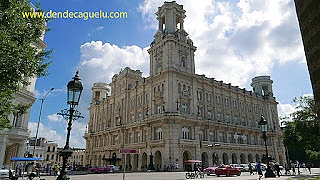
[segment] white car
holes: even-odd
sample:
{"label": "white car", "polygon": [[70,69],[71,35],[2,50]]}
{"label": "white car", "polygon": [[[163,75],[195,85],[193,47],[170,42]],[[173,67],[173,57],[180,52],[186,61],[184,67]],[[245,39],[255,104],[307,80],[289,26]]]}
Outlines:
{"label": "white car", "polygon": [[117,166],[111,165],[106,165],[106,167],[110,167],[113,168],[113,172],[115,172],[119,171],[119,168]]}
{"label": "white car", "polygon": [[[0,178],[9,178],[9,169],[1,169],[0,172]],[[15,172],[14,171],[14,170],[11,169],[12,173],[13,177]]]}

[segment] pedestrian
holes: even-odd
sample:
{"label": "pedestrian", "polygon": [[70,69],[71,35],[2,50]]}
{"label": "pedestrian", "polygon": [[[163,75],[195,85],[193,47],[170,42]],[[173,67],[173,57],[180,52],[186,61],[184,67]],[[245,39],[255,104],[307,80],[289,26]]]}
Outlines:
{"label": "pedestrian", "polygon": [[290,176],[290,171],[291,167],[290,169],[290,163],[286,163],[285,166],[285,174],[288,175],[289,174]]}
{"label": "pedestrian", "polygon": [[253,167],[251,163],[249,163],[249,169],[250,175],[254,175],[253,171]]}
{"label": "pedestrian", "polygon": [[259,180],[260,180],[263,175],[260,162],[258,162],[258,164],[256,166],[257,171],[259,176]]}
{"label": "pedestrian", "polygon": [[291,166],[293,174],[294,176],[296,174],[295,169],[295,163],[293,162],[292,161]]}
{"label": "pedestrian", "polygon": [[276,162],[275,167],[276,173],[277,171],[277,176],[280,177],[280,167],[278,162]]}
{"label": "pedestrian", "polygon": [[308,161],[307,166],[307,168],[310,174],[311,174],[311,165]]}
{"label": "pedestrian", "polygon": [[299,161],[296,161],[297,168],[298,170],[298,174],[302,173],[300,171],[300,166]]}
{"label": "pedestrian", "polygon": [[71,174],[74,175],[74,166],[72,164],[71,169]]}
{"label": "pedestrian", "polygon": [[19,170],[19,175],[20,177],[23,171],[24,167],[22,163],[20,163]]}
{"label": "pedestrian", "polygon": [[198,167],[196,163],[194,163],[194,169],[195,175],[196,175],[198,171]]}

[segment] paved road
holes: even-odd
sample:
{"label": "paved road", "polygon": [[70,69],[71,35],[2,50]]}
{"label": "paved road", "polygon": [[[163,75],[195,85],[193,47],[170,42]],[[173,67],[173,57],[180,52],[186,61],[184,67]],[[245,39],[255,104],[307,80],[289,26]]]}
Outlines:
{"label": "paved road", "polygon": [[[155,180],[186,180],[185,176],[185,172],[153,172],[143,173],[140,172],[136,173],[126,173],[125,178],[125,180],[142,180],[146,179]],[[71,180],[92,180],[90,179],[97,180],[122,180],[122,173],[110,173],[108,174],[98,174],[76,175],[71,175],[69,176]],[[293,178],[291,179],[297,180],[302,177],[307,178],[312,178],[316,176],[320,176],[320,169],[318,168],[313,168],[312,170],[312,174],[307,174],[309,173],[302,171],[304,172],[300,175],[294,176],[282,176],[279,178],[266,178],[269,179],[286,180],[289,178]],[[225,179],[252,180],[256,180],[258,179],[258,175],[251,175],[250,176],[248,172],[244,172],[240,175],[242,176],[238,176],[228,177],[229,178],[223,177],[209,176],[205,175],[204,179],[217,179],[215,180]],[[42,178],[46,180],[55,180],[55,176],[43,176]],[[267,179],[263,177],[262,179]]]}

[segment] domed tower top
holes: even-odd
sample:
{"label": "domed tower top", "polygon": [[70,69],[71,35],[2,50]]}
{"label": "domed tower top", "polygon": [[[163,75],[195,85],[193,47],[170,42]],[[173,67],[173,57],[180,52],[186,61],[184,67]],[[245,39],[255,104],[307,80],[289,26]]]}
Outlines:
{"label": "domed tower top", "polygon": [[270,78],[270,76],[256,76],[258,77],[254,77],[252,80],[251,86],[253,87],[253,92],[258,94],[262,96],[269,96],[267,95],[273,96],[272,84],[273,82]]}
{"label": "domed tower top", "polygon": [[183,8],[183,6],[178,4],[174,1],[170,2],[166,2],[160,7],[158,7],[158,11],[156,12],[158,23],[158,30],[155,34],[152,42],[148,51],[150,55],[150,77],[154,76],[159,75],[164,71],[169,69],[173,69],[178,70],[182,72],[191,74],[195,74],[194,53],[196,51],[196,47],[193,45],[193,41],[188,37],[188,33],[184,29],[184,20],[186,11]]}
{"label": "domed tower top", "polygon": [[111,90],[107,87],[109,86],[105,83],[103,83],[97,82],[99,83],[94,83],[92,89],[92,102],[95,103],[99,101],[101,101],[107,97],[108,93]]}
{"label": "domed tower top", "polygon": [[164,31],[167,33],[172,33],[176,32],[177,29],[183,30],[183,25],[186,11],[184,10],[182,5],[177,4],[176,1],[171,1],[173,2],[164,2],[164,4],[160,7],[158,9],[157,14],[156,12],[159,27],[158,30],[160,31]]}

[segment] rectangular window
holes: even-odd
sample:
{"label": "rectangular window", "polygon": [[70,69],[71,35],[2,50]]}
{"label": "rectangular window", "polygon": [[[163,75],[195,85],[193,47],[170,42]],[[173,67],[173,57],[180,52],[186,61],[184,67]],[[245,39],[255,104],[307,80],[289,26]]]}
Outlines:
{"label": "rectangular window", "polygon": [[208,111],[208,120],[212,120],[212,112],[210,111]]}
{"label": "rectangular window", "polygon": [[187,114],[188,113],[187,104],[183,103],[182,106],[182,112],[183,114]]}
{"label": "rectangular window", "polygon": [[218,121],[221,121],[222,119],[221,112],[218,112],[217,117]]}

